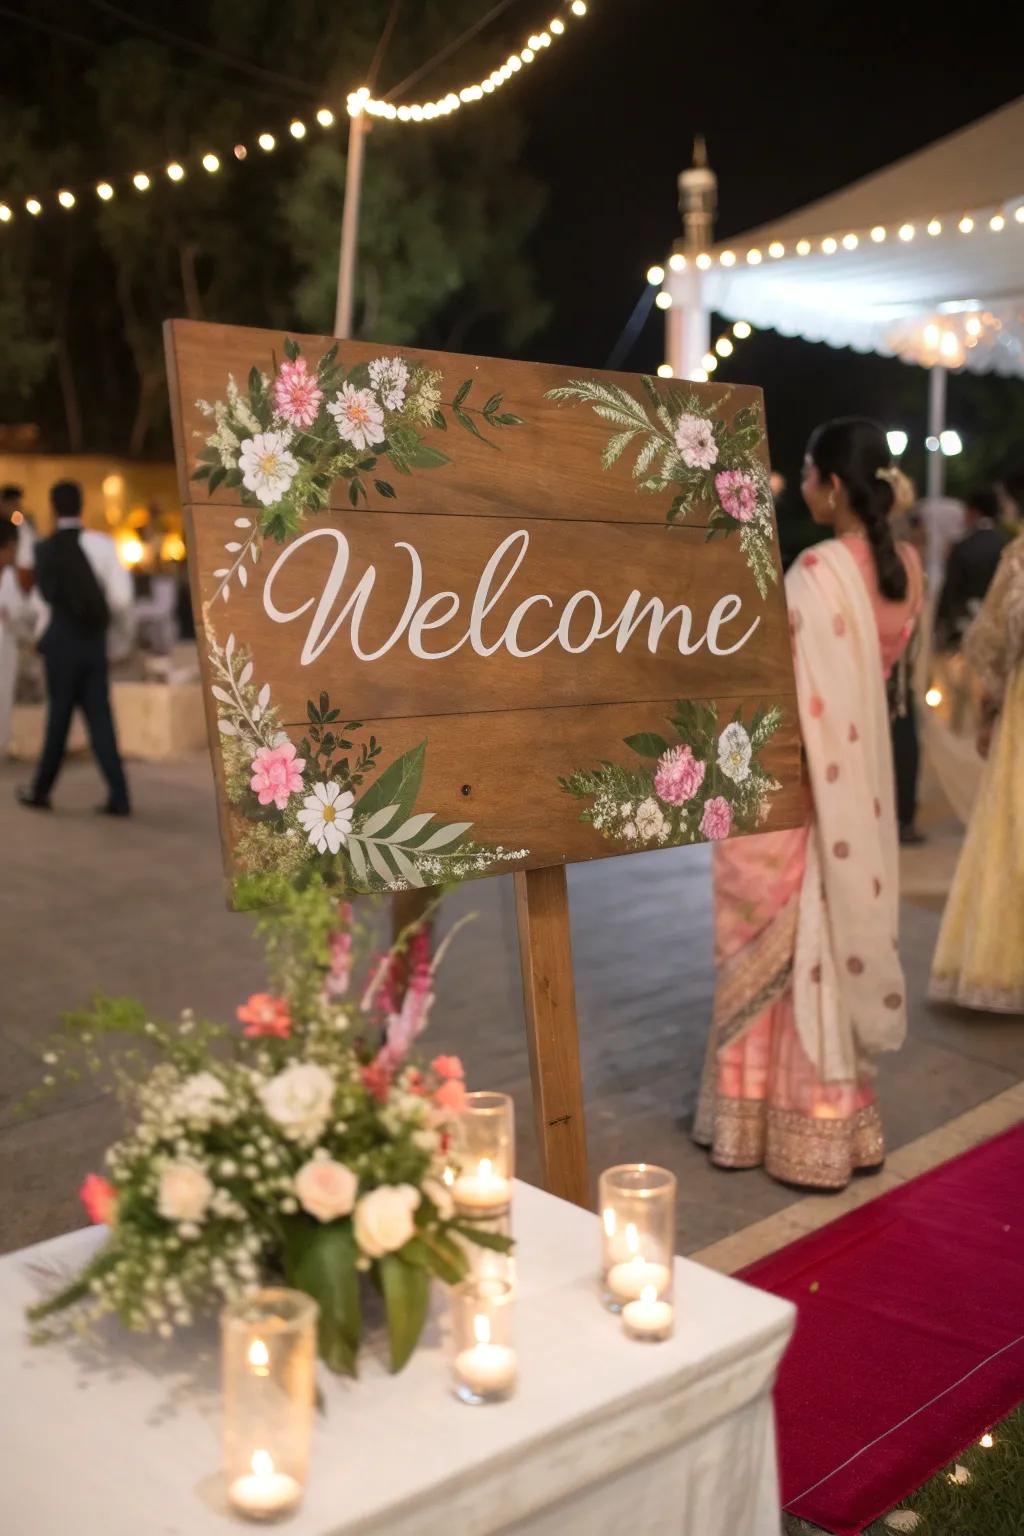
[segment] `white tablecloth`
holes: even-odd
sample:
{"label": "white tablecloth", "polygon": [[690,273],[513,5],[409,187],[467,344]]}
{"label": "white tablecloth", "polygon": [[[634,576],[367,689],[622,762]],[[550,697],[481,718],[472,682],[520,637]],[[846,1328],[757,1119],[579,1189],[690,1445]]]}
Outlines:
{"label": "white tablecloth", "polygon": [[[517,1188],[519,1392],[506,1404],[469,1408],[451,1397],[441,1335],[445,1296],[439,1292],[424,1343],[400,1377],[388,1376],[374,1347],[357,1383],[324,1376],[326,1404],[315,1431],[310,1480],[304,1504],[285,1526],[290,1536],[438,1536],[443,1531],[465,1536],[623,1536],[778,1536],[780,1527],[771,1385],[795,1319],[791,1305],[685,1260],[677,1260],[675,1338],[659,1345],[631,1343],[597,1299],[598,1219],[527,1186]],[[183,1334],[168,1345],[106,1329],[101,1343],[75,1340],[34,1348],[27,1342],[21,1309],[41,1292],[40,1271],[76,1267],[98,1239],[87,1230],[0,1259],[0,1531],[16,1536],[225,1536],[245,1528],[227,1512],[219,1470],[219,1392],[216,1330]]]}

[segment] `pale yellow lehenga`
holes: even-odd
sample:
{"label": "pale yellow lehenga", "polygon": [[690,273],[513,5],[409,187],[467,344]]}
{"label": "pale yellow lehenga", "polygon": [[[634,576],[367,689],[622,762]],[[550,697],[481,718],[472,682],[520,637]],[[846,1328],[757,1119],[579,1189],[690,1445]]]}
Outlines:
{"label": "pale yellow lehenga", "polygon": [[997,714],[991,745],[943,919],[928,992],[932,1000],[954,1002],[970,1008],[998,1012],[1024,1012],[1024,539],[1019,537],[1005,550],[993,584],[964,642],[964,658],[981,683],[989,711]]}

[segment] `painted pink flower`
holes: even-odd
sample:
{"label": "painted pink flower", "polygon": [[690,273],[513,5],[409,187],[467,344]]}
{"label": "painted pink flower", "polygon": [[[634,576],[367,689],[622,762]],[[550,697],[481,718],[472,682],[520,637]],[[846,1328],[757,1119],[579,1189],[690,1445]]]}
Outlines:
{"label": "painted pink flower", "polygon": [[435,1092],[433,1096],[433,1103],[440,1109],[452,1114],[461,1113],[465,1106],[466,1092],[464,1083],[460,1079],[452,1078],[443,1083]]}
{"label": "painted pink flower", "polygon": [[306,360],[301,358],[283,363],[274,382],[274,400],[277,411],[284,420],[297,427],[308,428],[314,423],[324,396],[316,382],[315,376],[309,373]]}
{"label": "painted pink flower", "polygon": [[665,804],[678,805],[690,800],[702,786],[707,767],[704,762],[696,758],[688,744],[672,748],[664,753],[659,761],[654,781],[655,793]]}
{"label": "painted pink flower", "polygon": [[755,483],[750,476],[739,470],[721,471],[715,478],[715,485],[721,505],[726,512],[737,521],[745,523],[750,522],[754,517],[757,505],[757,492]]}
{"label": "painted pink flower", "polygon": [[292,1023],[287,999],[263,993],[251,994],[246,1004],[235,1009],[238,1019],[246,1025],[242,1035],[249,1038],[269,1037],[287,1039],[290,1035]]}
{"label": "painted pink flower", "polygon": [[96,1224],[112,1224],[116,1217],[117,1197],[114,1187],[103,1177],[95,1174],[90,1174],[85,1178],[79,1192],[80,1198],[91,1221]]}
{"label": "painted pink flower", "polygon": [[732,814],[728,801],[723,796],[716,796],[706,802],[700,827],[702,833],[708,840],[722,840],[729,836]]}
{"label": "painted pink flower", "polygon": [[439,1076],[445,1079],[463,1079],[465,1074],[462,1062],[457,1056],[448,1056],[440,1055],[434,1059],[431,1065],[434,1072]]}
{"label": "painted pink flower", "polygon": [[273,804],[280,810],[284,810],[291,795],[302,789],[302,772],[305,766],[305,759],[297,758],[294,743],[284,742],[274,747],[260,747],[252,760],[250,786],[256,794],[261,805]]}

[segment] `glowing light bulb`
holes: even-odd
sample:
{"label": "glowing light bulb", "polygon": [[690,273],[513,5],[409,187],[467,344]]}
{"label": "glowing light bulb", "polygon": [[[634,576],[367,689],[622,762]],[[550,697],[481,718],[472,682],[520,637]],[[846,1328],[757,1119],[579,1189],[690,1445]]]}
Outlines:
{"label": "glowing light bulb", "polygon": [[26,200],[25,205],[26,211],[33,216],[38,216],[42,211],[42,204],[35,197],[31,197]]}
{"label": "glowing light bulb", "polygon": [[13,216],[10,208],[7,204],[0,203],[0,222],[6,223],[10,221]]}
{"label": "glowing light bulb", "polygon": [[712,257],[707,252],[702,252],[696,256],[696,265],[701,270],[706,270],[710,268],[712,264]]}
{"label": "glowing light bulb", "polygon": [[556,17],[551,20],[548,24],[548,29],[553,35],[558,36],[562,35],[565,31],[565,27],[564,23],[561,19]]}
{"label": "glowing light bulb", "polygon": [[940,446],[938,436],[931,435],[925,438],[925,447],[928,452],[938,452]]}
{"label": "glowing light bulb", "polygon": [[745,339],[749,337],[752,329],[749,323],[743,320],[736,322],[733,326],[733,335],[738,339]]}
{"label": "glowing light bulb", "polygon": [[701,365],[704,370],[709,373],[713,372],[718,366],[718,359],[713,353],[709,352],[703,356]]}
{"label": "glowing light bulb", "polygon": [[783,243],[779,241],[772,241],[768,247],[768,254],[771,259],[781,259],[785,254],[785,247]]}
{"label": "glowing light bulb", "polygon": [[295,119],[289,125],[289,131],[293,138],[300,140],[306,136],[307,130],[305,123],[301,120]]}
{"label": "glowing light bulb", "polygon": [[680,253],[674,253],[669,259],[669,265],[672,271],[678,272],[686,269],[686,257]]}
{"label": "glowing light bulb", "polygon": [[148,190],[151,184],[151,178],[146,172],[138,172],[133,177],[133,183],[137,190],[141,192]]}
{"label": "glowing light bulb", "polygon": [[533,49],[529,47],[523,49],[520,55],[521,60],[524,64],[528,64],[532,63],[535,57],[535,53]]}
{"label": "glowing light bulb", "polygon": [[542,49],[550,46],[552,41],[551,34],[547,31],[543,31],[539,36],[539,45]]}
{"label": "glowing light bulb", "polygon": [[872,240],[876,243],[883,243],[887,236],[887,232],[884,226],[876,225],[871,229],[870,234]]}
{"label": "glowing light bulb", "polygon": [[758,266],[762,261],[762,253],[758,248],[753,248],[747,251],[746,259],[748,264]]}
{"label": "glowing light bulb", "polygon": [[659,309],[666,310],[672,307],[672,298],[671,294],[663,290],[657,294],[655,302]]}
{"label": "glowing light bulb", "polygon": [[1016,222],[1024,224],[1024,204],[1021,204],[1015,209],[1014,216]]}
{"label": "glowing light bulb", "polygon": [[234,157],[240,161],[244,161],[248,152],[247,147],[243,144],[239,143],[234,146],[233,153]]}
{"label": "glowing light bulb", "polygon": [[821,244],[821,248],[822,252],[828,255],[835,253],[838,248],[838,243],[834,237],[826,237]]}
{"label": "glowing light bulb", "polygon": [[980,1446],[984,1448],[992,1448],[994,1444],[994,1437],[990,1432],[986,1432],[981,1438],[979,1442]]}
{"label": "glowing light bulb", "polygon": [[887,443],[891,454],[897,458],[901,457],[906,450],[909,441],[907,433],[900,429],[893,429],[887,432]]}
{"label": "glowing light bulb", "polygon": [[587,12],[587,6],[584,0],[573,0],[571,7],[572,13],[578,17],[583,17]]}
{"label": "glowing light bulb", "polygon": [[708,381],[708,374],[703,368],[698,368],[691,371],[689,377],[691,381],[703,383]]}
{"label": "glowing light bulb", "polygon": [[942,222],[938,219],[931,219],[927,226],[927,231],[928,235],[934,237],[942,233]]}
{"label": "glowing light bulb", "polygon": [[915,234],[915,230],[913,225],[909,223],[905,223],[899,227],[898,234],[900,240],[904,242],[909,242],[913,240]]}
{"label": "glowing light bulb", "polygon": [[166,173],[169,179],[175,182],[179,182],[184,179],[185,175],[184,167],[179,162],[171,162],[166,169]]}
{"label": "glowing light bulb", "polygon": [[63,208],[69,209],[74,206],[76,200],[74,194],[70,191],[65,189],[58,192],[58,201]]}
{"label": "glowing light bulb", "polygon": [[264,151],[269,153],[275,148],[276,142],[274,135],[268,132],[263,132],[258,137],[257,141],[260,148]]}
{"label": "glowing light bulb", "polygon": [[941,452],[946,456],[957,456],[962,452],[963,448],[962,440],[958,432],[954,429],[946,429],[939,434],[939,444]]}
{"label": "glowing light bulb", "polygon": [[964,215],[960,220],[958,226],[961,233],[968,234],[974,230],[974,219],[969,215]]}
{"label": "glowing light bulb", "polygon": [[965,323],[965,329],[968,335],[976,337],[980,335],[982,330],[982,321],[976,316],[970,316]]}
{"label": "glowing light bulb", "polygon": [[924,327],[923,338],[926,346],[930,348],[934,348],[938,346],[940,337],[939,327],[934,323],[930,323]]}
{"label": "glowing light bulb", "polygon": [[725,358],[733,354],[734,348],[733,342],[727,337],[723,336],[718,339],[715,344],[715,350],[721,358]]}
{"label": "glowing light bulb", "polygon": [[647,271],[646,276],[647,282],[653,286],[660,286],[664,279],[665,274],[663,268],[659,265],[652,265]]}
{"label": "glowing light bulb", "polygon": [[989,227],[994,232],[999,232],[1003,230],[1006,222],[1005,217],[1001,214],[996,214],[989,220]]}
{"label": "glowing light bulb", "polygon": [[721,252],[719,259],[722,266],[729,268],[735,265],[736,259],[736,253],[730,249]]}
{"label": "glowing light bulb", "polygon": [[220,161],[218,156],[211,152],[207,152],[202,158],[202,166],[208,173],[213,174],[219,170],[220,166]]}
{"label": "glowing light bulb", "polygon": [[943,356],[947,358],[952,358],[957,355],[959,348],[958,340],[954,332],[950,331],[945,331],[942,336],[940,344],[940,351]]}
{"label": "glowing light bulb", "polygon": [[859,239],[857,235],[851,232],[846,234],[841,241],[844,249],[851,251],[857,248],[859,244]]}
{"label": "glowing light bulb", "polygon": [[323,107],[316,111],[316,120],[321,127],[326,128],[333,126],[335,119],[335,115],[331,109]]}
{"label": "glowing light bulb", "polygon": [[518,55],[511,55],[507,62],[508,68],[514,73],[522,69],[522,61]]}
{"label": "glowing light bulb", "polygon": [[[672,365],[666,362],[658,366],[657,375],[662,378],[672,378],[674,375]],[[614,1218],[614,1212],[612,1214]]]}
{"label": "glowing light bulb", "polygon": [[943,697],[942,691],[937,687],[930,687],[926,692],[925,697],[925,701],[928,706],[932,708],[936,708],[942,703]]}
{"label": "glowing light bulb", "polygon": [[795,248],[797,255],[803,257],[810,253],[811,249],[811,243],[806,239],[800,239],[797,243]]}

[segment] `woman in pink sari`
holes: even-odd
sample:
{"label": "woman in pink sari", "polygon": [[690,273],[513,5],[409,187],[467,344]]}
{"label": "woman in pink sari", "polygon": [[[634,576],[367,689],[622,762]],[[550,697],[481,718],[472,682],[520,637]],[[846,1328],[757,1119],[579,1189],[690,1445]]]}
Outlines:
{"label": "woman in pink sari", "polygon": [[693,1136],[722,1167],[763,1166],[785,1183],[824,1189],[844,1187],[854,1172],[878,1169],[884,1160],[884,1138],[874,1092],[874,1057],[903,1043],[906,1020],[904,983],[898,952],[898,840],[885,680],[910,637],[921,602],[923,582],[919,559],[911,546],[894,544],[888,521],[906,482],[892,465],[883,429],[871,421],[844,418],[817,428],[808,445],[801,490],[815,522],[831,527],[836,537],[801,554],[786,578],[800,721],[811,789],[804,826],[716,845],[714,852],[716,963],[715,1014]]}

